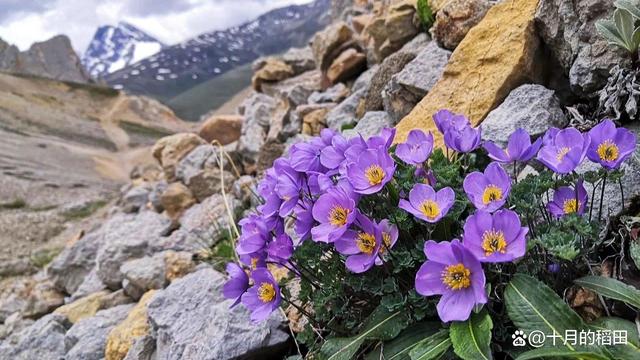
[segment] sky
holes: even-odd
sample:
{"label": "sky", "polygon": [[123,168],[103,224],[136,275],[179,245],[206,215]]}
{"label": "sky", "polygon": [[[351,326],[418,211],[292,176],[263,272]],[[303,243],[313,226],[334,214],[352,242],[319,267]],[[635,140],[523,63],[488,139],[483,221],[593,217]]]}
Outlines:
{"label": "sky", "polygon": [[174,44],[208,31],[225,29],[255,18],[269,10],[292,4],[304,4],[311,0],[0,0],[0,38],[17,46],[22,50],[26,50],[33,42],[46,40],[58,34],[65,34],[69,36],[76,51],[81,54],[85,51],[97,28],[102,25],[115,25],[120,21],[125,21],[130,23],[167,44]]}

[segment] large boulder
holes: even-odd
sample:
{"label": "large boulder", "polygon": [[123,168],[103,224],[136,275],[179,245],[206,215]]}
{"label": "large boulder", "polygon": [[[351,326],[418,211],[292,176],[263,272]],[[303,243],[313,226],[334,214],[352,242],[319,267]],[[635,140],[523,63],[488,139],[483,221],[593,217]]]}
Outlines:
{"label": "large boulder", "polygon": [[352,29],[344,22],[338,22],[317,33],[311,41],[311,46],[315,59],[316,64],[319,69],[323,71],[327,70],[337,56],[340,54],[344,44],[350,42],[352,39],[354,34]]}
{"label": "large boulder", "polygon": [[84,319],[74,324],[68,331],[65,336],[64,341],[66,352],[64,360],[100,360],[104,359],[105,353],[105,348],[108,334],[115,326],[126,318],[133,306],[131,303],[126,305],[121,305],[105,310],[97,312],[95,316]]}
{"label": "large boulder", "polygon": [[245,171],[254,169],[257,161],[260,149],[264,143],[268,131],[271,123],[272,116],[277,104],[276,100],[269,96],[258,93],[252,93],[241,105],[239,109],[244,118],[241,134],[237,146],[237,151],[241,156]]}
{"label": "large boulder", "polygon": [[563,128],[567,125],[568,121],[563,112],[560,103],[553,90],[548,89],[541,85],[527,84],[514,89],[507,97],[502,104],[488,114],[482,124],[482,134],[484,140],[493,141],[502,146],[506,144],[510,135],[517,129],[522,128],[534,137],[538,137],[551,127]]}
{"label": "large boulder", "polygon": [[368,112],[361,118],[353,129],[347,130],[344,133],[345,137],[353,137],[359,135],[365,138],[365,139],[380,133],[382,129],[393,126],[391,119],[387,113],[383,111],[371,111],[373,112]]}
{"label": "large boulder", "polygon": [[535,80],[540,76],[539,61],[539,41],[534,26],[534,16],[539,0],[515,0],[500,3],[492,7],[480,23],[472,28],[453,53],[442,77],[412,111],[397,126],[396,142],[403,142],[410,131],[415,128],[433,132],[437,146],[442,145],[442,137],[438,132],[431,116],[440,109],[449,109],[454,112],[466,114],[475,126],[508,95],[510,91],[521,84]]}
{"label": "large boulder", "polygon": [[277,358],[288,340],[288,334],[282,327],[283,316],[278,312],[274,312],[268,320],[257,324],[251,324],[247,311],[242,307],[229,308],[231,300],[225,300],[221,292],[226,277],[210,268],[205,268],[175,281],[169,287],[155,295],[148,305],[148,315],[152,330],[156,338],[156,358],[170,360],[189,359],[193,360],[216,359],[221,360],[241,358]]}
{"label": "large boulder", "polygon": [[605,39],[596,32],[595,21],[612,18],[614,7],[611,0],[578,0],[574,1],[556,0],[540,0],[535,18],[540,36],[557,64],[562,68],[564,75],[568,77],[572,91],[582,96],[587,96],[602,88],[606,83],[611,68],[615,65],[629,65],[630,61],[625,55],[624,51],[617,47],[609,45]]}
{"label": "large boulder", "polygon": [[209,143],[217,142],[223,145],[226,145],[238,140],[240,136],[243,121],[243,117],[238,115],[213,115],[203,121],[199,131],[199,136]]}
{"label": "large boulder", "polygon": [[165,137],[157,141],[152,150],[153,155],[163,168],[167,181],[174,181],[175,177],[175,167],[179,161],[196,147],[205,143],[205,141],[196,134],[186,133],[181,133]]}
{"label": "large boulder", "polygon": [[372,78],[370,87],[365,98],[364,107],[366,111],[377,111],[383,109],[382,91],[394,75],[399,72],[410,62],[417,56],[411,52],[406,52],[400,51],[391,55],[384,60],[378,68]]}
{"label": "large boulder", "polygon": [[64,342],[65,334],[71,325],[67,320],[65,316],[58,314],[50,314],[44,316],[28,327],[1,343],[0,344],[0,359],[23,360],[46,359],[63,359],[66,352]]}
{"label": "large boulder", "polygon": [[447,49],[453,50],[464,38],[470,29],[481,21],[491,6],[488,0],[453,0],[446,3],[443,8],[438,11],[435,18],[436,19],[430,31],[432,35],[439,45]]}
{"label": "large boulder", "polygon": [[436,43],[432,41],[410,62],[398,73],[392,76],[389,82],[387,82],[381,93],[384,110],[389,114],[394,123],[396,123],[410,112],[415,106],[431,89],[442,76],[444,69],[448,62],[451,55],[450,51],[440,48]]}

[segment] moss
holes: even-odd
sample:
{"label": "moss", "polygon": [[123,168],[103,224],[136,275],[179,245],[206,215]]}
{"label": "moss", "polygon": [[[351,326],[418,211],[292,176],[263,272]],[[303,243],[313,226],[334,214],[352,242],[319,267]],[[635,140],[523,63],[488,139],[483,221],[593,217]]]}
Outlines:
{"label": "moss", "polygon": [[31,264],[38,268],[43,268],[47,265],[62,251],[62,247],[57,247],[53,248],[45,249],[40,249],[35,251],[31,254],[30,259]]}
{"label": "moss", "polygon": [[62,215],[66,221],[71,221],[76,220],[83,219],[91,215],[101,208],[107,204],[107,201],[103,200],[99,200],[90,202],[85,205],[81,207],[70,209],[62,213]]}
{"label": "moss", "polygon": [[25,200],[21,198],[17,198],[9,202],[1,203],[0,204],[0,209],[21,209],[27,207],[27,204]]}
{"label": "moss", "polygon": [[124,121],[120,121],[120,127],[128,133],[140,135],[144,137],[156,138],[157,139],[174,134],[171,131],[159,128],[153,127],[148,127],[140,124]]}

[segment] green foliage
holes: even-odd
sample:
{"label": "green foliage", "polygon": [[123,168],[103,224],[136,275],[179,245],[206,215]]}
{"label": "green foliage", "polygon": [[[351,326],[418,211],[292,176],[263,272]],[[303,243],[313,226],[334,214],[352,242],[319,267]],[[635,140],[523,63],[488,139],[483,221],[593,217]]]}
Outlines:
{"label": "green foliage", "polygon": [[6,202],[0,203],[0,210],[5,209],[9,209],[7,210],[26,208],[27,204],[25,200],[21,198],[16,198],[16,199]]}
{"label": "green foliage", "polygon": [[555,222],[541,226],[542,232],[538,240],[547,251],[558,258],[565,260],[572,261],[583,252],[588,252],[597,239],[597,228],[596,224],[590,222],[584,217],[576,215],[570,215],[562,218]]}
{"label": "green foliage", "polygon": [[429,4],[428,0],[418,0],[417,5],[417,13],[421,23],[426,32],[429,30],[433,24],[435,20],[434,14]]}
{"label": "green foliage", "polygon": [[392,360],[410,360],[409,353],[412,349],[429,337],[437,332],[441,329],[441,324],[438,322],[420,322],[410,326],[399,334],[398,337],[389,342],[381,343],[381,345],[366,355],[366,360],[377,360],[381,359]]}
{"label": "green foliage", "polygon": [[437,359],[451,347],[451,341],[448,329],[444,329],[426,338],[410,350],[409,354],[411,360],[426,360]]}
{"label": "green foliage", "polygon": [[487,360],[492,359],[492,355],[490,347],[493,324],[492,319],[486,311],[478,313],[473,313],[467,321],[461,322],[452,322],[450,329],[450,337],[453,345],[454,351],[459,357],[465,360]]}
{"label": "green foliage", "polygon": [[640,290],[637,289],[618,280],[612,278],[600,276],[588,276],[575,280],[575,284],[594,291],[602,296],[621,301],[640,309]]}
{"label": "green foliage", "polygon": [[66,221],[71,221],[83,219],[90,216],[103,207],[108,203],[104,200],[97,200],[86,203],[79,207],[75,207],[65,211],[62,214]]}
{"label": "green foliage", "polygon": [[589,324],[590,329],[605,331],[617,330],[626,331],[628,340],[626,344],[612,345],[607,346],[606,349],[613,359],[640,359],[640,337],[635,323],[623,319],[612,317],[603,317],[593,323]]}
{"label": "green foliage", "polygon": [[640,8],[631,1],[625,0],[619,0],[614,3],[616,7],[612,21],[607,19],[596,22],[596,30],[611,44],[620,47],[628,51],[635,59],[640,45],[640,27],[635,27],[635,20],[640,18]]}

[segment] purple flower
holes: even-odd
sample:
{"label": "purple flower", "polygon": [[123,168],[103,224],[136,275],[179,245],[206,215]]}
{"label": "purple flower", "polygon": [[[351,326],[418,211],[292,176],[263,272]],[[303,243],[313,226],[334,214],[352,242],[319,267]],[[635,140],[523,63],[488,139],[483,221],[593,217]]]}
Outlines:
{"label": "purple flower", "polygon": [[442,295],[437,307],[438,315],[443,322],[455,321],[463,321],[469,318],[471,312],[476,304],[485,304],[488,300],[485,291],[485,276],[481,264],[470,251],[465,248],[456,238],[452,242],[443,242],[427,241],[424,246],[424,252],[428,259],[420,268],[416,275],[416,291],[423,296]]}
{"label": "purple flower", "polygon": [[273,168],[269,168],[265,173],[264,177],[257,186],[258,194],[264,199],[264,203],[256,208],[257,210],[266,217],[277,216],[282,202],[275,190],[277,183],[277,179],[276,170]]}
{"label": "purple flower", "polygon": [[431,186],[424,184],[415,184],[409,193],[409,201],[401,199],[398,206],[402,209],[412,214],[418,218],[431,223],[435,223],[448,213],[455,200],[455,193],[450,187],[444,188],[436,192]]}
{"label": "purple flower", "polygon": [[245,264],[247,266],[252,270],[259,268],[266,268],[267,266],[266,260],[267,254],[265,250],[262,250],[255,253],[239,255],[241,263]]}
{"label": "purple flower", "polygon": [[429,185],[433,187],[436,185],[437,181],[435,176],[432,170],[428,170],[421,166],[418,166],[414,172],[414,177],[419,181],[425,184]]}
{"label": "purple flower", "polygon": [[335,242],[336,250],[342,254],[348,256],[346,260],[346,267],[351,271],[355,273],[361,273],[370,269],[375,263],[382,245],[383,237],[381,229],[372,221],[364,215],[358,214],[357,219],[357,224],[360,230],[356,231],[350,230],[346,232],[344,236]]}
{"label": "purple flower", "polygon": [[554,217],[559,218],[571,214],[576,213],[580,215],[584,214],[588,198],[587,190],[584,188],[582,180],[581,180],[576,183],[575,189],[568,186],[561,187],[555,190],[552,201],[547,204],[547,209]]}
{"label": "purple flower", "polygon": [[463,187],[468,197],[477,209],[494,212],[505,204],[511,188],[511,181],[509,176],[501,166],[497,162],[493,162],[487,166],[484,173],[478,172],[473,172],[467,175],[463,183]]}
{"label": "purple flower", "polygon": [[256,214],[252,214],[238,222],[241,227],[241,235],[238,240],[238,243],[236,247],[236,252],[240,255],[255,253],[264,250],[268,241],[270,240],[270,234],[268,226],[262,217]]}
{"label": "purple flower", "polygon": [[468,153],[477,149],[481,144],[481,127],[475,128],[468,126],[460,128],[451,127],[447,129],[444,135],[444,139],[445,145],[451,149],[460,153]]}
{"label": "purple flower", "polygon": [[287,160],[283,158],[279,158],[274,162],[274,166],[277,176],[277,183],[275,189],[275,191],[282,201],[279,211],[280,217],[285,217],[291,213],[298,202],[303,184],[303,179],[301,174],[292,168]]}
{"label": "purple flower", "polygon": [[276,262],[282,263],[287,261],[292,256],[293,252],[293,243],[291,237],[285,233],[275,236],[275,240],[268,244],[267,249],[267,253],[270,259]]}
{"label": "purple flower", "polygon": [[347,176],[353,187],[356,192],[362,194],[372,194],[381,190],[393,177],[395,169],[395,162],[385,150],[381,149],[374,150],[370,149],[361,153],[357,161],[347,165]]}
{"label": "purple flower", "polygon": [[422,131],[418,129],[414,129],[409,132],[406,142],[398,145],[395,152],[398,157],[408,164],[415,165],[419,165],[425,162],[430,155],[433,149],[433,145],[434,141],[432,133],[426,134]]}
{"label": "purple flower", "polygon": [[228,281],[224,284],[223,289],[223,294],[226,299],[234,300],[234,303],[229,307],[231,308],[237,305],[241,300],[242,295],[245,293],[249,286],[249,279],[247,275],[243,269],[238,265],[234,263],[227,263],[226,270],[230,277]]}
{"label": "purple flower", "polygon": [[[561,174],[566,174],[572,172],[583,160],[589,147],[590,139],[587,134],[582,134],[577,130],[573,128],[569,128],[558,131],[555,135],[545,136],[546,140],[546,144],[542,146],[538,154],[537,159],[555,172]],[[553,133],[556,130],[549,130]]]}
{"label": "purple flower", "polygon": [[311,229],[312,239],[317,242],[332,243],[339,239],[346,232],[348,228],[354,221],[357,215],[356,206],[356,202],[341,188],[336,187],[331,189],[317,199],[313,207],[312,212],[313,218],[321,224]]}
{"label": "purple flower", "polygon": [[480,210],[467,218],[464,226],[463,245],[481,262],[506,262],[515,260],[524,256],[526,249],[526,235],[529,229],[526,227],[521,227],[520,219],[516,213],[510,210],[503,209],[492,214],[488,212]]}
{"label": "purple flower", "polygon": [[349,141],[341,135],[336,135],[332,138],[331,145],[326,147],[321,151],[320,160],[322,165],[329,169],[336,169],[340,167],[345,160],[345,153],[350,145]]}
{"label": "purple flower", "polygon": [[251,311],[251,320],[255,323],[266,319],[279,305],[281,301],[281,296],[278,284],[268,270],[264,268],[260,268],[253,271],[251,275],[254,285],[246,292],[242,296],[241,301],[244,306]]}
{"label": "purple flower", "polygon": [[542,144],[542,138],[540,138],[532,144],[529,134],[524,129],[518,128],[515,132],[510,135],[506,150],[502,149],[492,142],[485,142],[484,147],[490,158],[501,163],[526,162],[533,158],[536,155]]}
{"label": "purple flower", "polygon": [[290,161],[291,165],[296,171],[303,172],[307,172],[311,171],[318,172],[323,172],[326,170],[322,165],[320,160],[321,152],[326,146],[322,138],[317,137],[308,142],[301,142],[292,146],[290,150]]}
{"label": "purple flower", "polygon": [[380,230],[382,234],[382,238],[383,242],[380,248],[379,252],[379,256],[376,258],[375,263],[377,265],[382,265],[383,261],[382,258],[386,253],[388,249],[392,249],[397,241],[399,233],[397,226],[392,224],[389,220],[385,219],[378,222],[377,226]]}
{"label": "purple flower", "polygon": [[311,234],[311,230],[314,224],[314,220],[312,212],[313,206],[314,205],[312,201],[305,198],[294,208],[294,214],[296,219],[295,224],[295,232],[299,239],[296,245],[309,238]]}
{"label": "purple flower", "polygon": [[634,133],[624,128],[616,128],[615,124],[611,120],[607,119],[602,122],[590,130],[588,134],[591,140],[587,153],[587,157],[592,161],[599,164],[608,169],[614,169],[619,167],[621,163],[633,154],[636,144],[636,137]]}
{"label": "purple flower", "polygon": [[437,128],[443,135],[451,128],[459,129],[471,126],[469,120],[463,115],[455,114],[448,110],[444,109],[437,112],[433,115],[434,124],[436,124]]}

